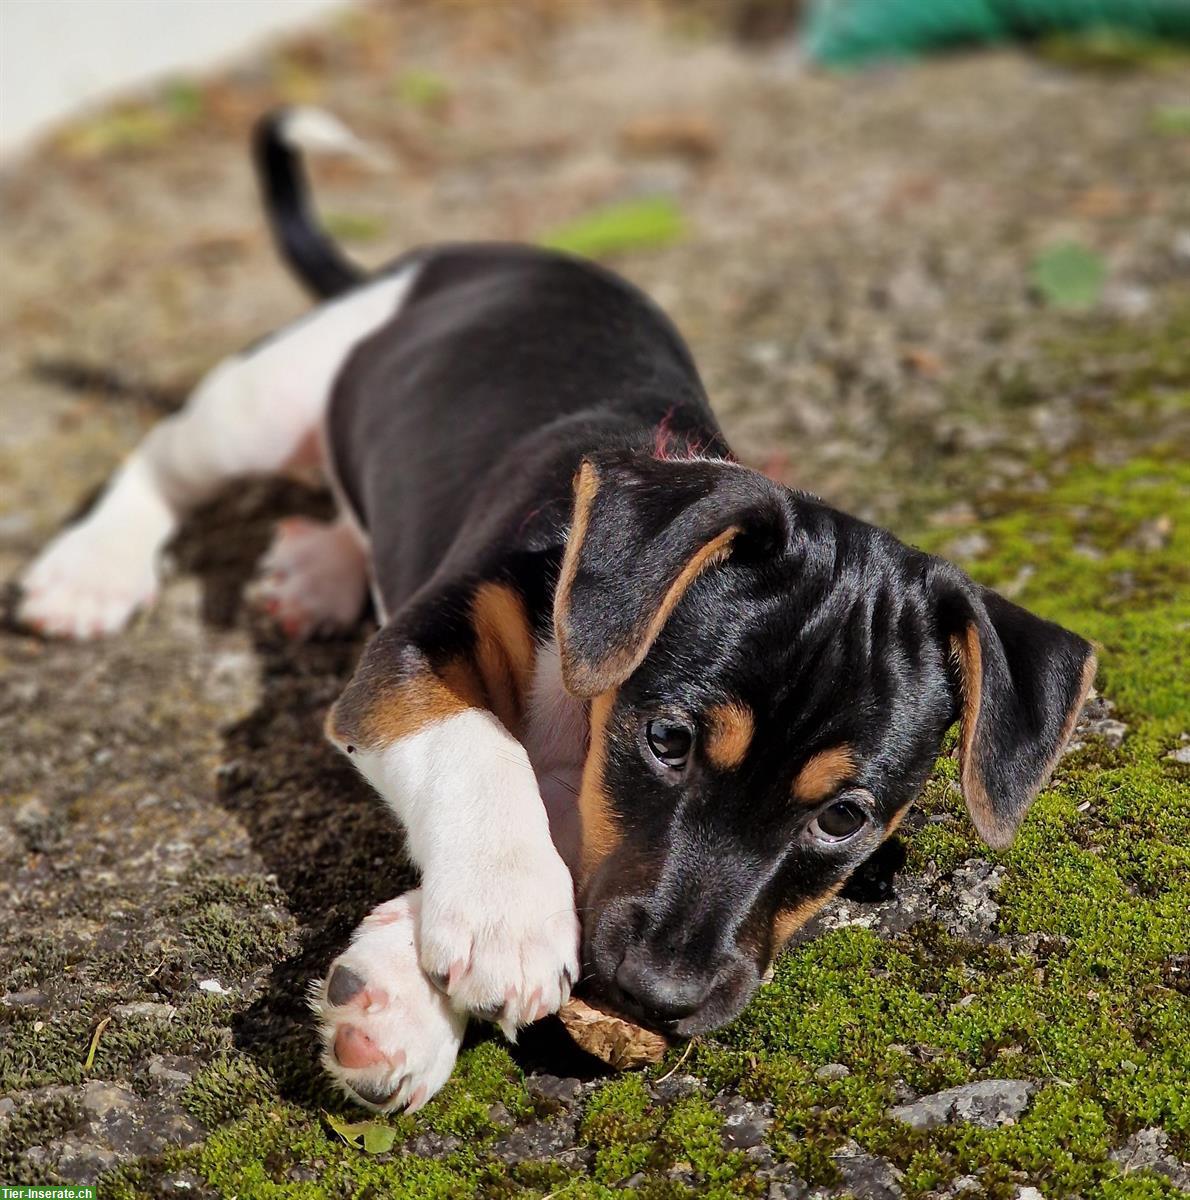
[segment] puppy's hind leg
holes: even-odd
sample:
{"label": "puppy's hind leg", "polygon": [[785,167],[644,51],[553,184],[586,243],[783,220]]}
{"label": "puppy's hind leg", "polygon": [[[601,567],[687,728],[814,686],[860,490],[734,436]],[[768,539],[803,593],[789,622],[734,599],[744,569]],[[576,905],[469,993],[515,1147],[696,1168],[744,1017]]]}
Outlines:
{"label": "puppy's hind leg", "polygon": [[17,616],[22,623],[45,634],[82,640],[109,634],[123,627],[136,610],[152,602],[157,593],[160,552],[174,534],[181,519],[235,476],[279,471],[310,427],[305,414],[290,412],[278,401],[266,429],[261,418],[261,400],[253,394],[259,380],[251,357],[229,359],[207,375],[181,411],[155,426],[119,469],[94,507],[83,519],[58,535],[21,578],[24,595]]}
{"label": "puppy's hind leg", "polygon": [[352,348],[395,314],[412,279],[411,269],[375,280],[320,308],[254,349],[225,361],[203,380],[182,411],[159,423],[124,463],[93,510],[82,521],[62,532],[21,577],[24,597],[17,614],[20,622],[49,635],[85,639],[115,632],[156,595],[160,553],[183,518],[233,479],[277,473],[299,457],[319,428],[333,382]]}
{"label": "puppy's hind leg", "polygon": [[253,606],[270,616],[288,637],[298,640],[351,628],[360,617],[366,598],[368,583],[367,550],[353,521],[345,515],[330,523],[295,517],[279,521],[272,545],[260,564],[257,578],[247,594]]}

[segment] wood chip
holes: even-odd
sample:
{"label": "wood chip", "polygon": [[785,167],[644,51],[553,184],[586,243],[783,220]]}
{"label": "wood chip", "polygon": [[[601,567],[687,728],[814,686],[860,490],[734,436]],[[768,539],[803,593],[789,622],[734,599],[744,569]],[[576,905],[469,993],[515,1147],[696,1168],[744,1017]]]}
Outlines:
{"label": "wood chip", "polygon": [[661,1059],[669,1046],[668,1040],[662,1035],[637,1025],[620,1016],[572,997],[559,1013],[563,1025],[576,1043],[583,1049],[617,1070],[624,1070],[653,1064]]}
{"label": "wood chip", "polygon": [[620,143],[625,152],[645,157],[663,155],[674,155],[696,161],[706,161],[717,154],[719,140],[715,128],[704,117],[694,114],[667,114],[639,117],[629,122],[620,129]]}

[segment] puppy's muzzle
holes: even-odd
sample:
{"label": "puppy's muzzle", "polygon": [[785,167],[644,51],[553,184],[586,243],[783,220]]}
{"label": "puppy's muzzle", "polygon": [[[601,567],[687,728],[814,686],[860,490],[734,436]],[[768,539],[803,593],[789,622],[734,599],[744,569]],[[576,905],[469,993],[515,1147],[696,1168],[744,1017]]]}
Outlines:
{"label": "puppy's muzzle", "polygon": [[734,946],[725,952],[717,941],[688,929],[675,929],[651,921],[641,900],[617,899],[600,913],[584,942],[584,962],[599,993],[616,1008],[645,1023],[672,1034],[691,1036],[714,1028],[733,1018],[744,1006],[759,982],[759,968]]}

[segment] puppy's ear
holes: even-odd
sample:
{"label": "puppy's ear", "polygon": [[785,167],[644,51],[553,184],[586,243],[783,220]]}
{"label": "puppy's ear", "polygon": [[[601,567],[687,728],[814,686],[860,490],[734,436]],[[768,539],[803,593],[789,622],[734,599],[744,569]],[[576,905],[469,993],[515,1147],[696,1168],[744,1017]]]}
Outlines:
{"label": "puppy's ear", "polygon": [[554,618],[564,684],[574,696],[595,697],[624,681],[640,665],[677,603],[700,573],[734,553],[764,554],[786,540],[788,520],[778,487],[756,472],[714,461],[668,461],[622,452],[585,459],[576,475],[573,519],[555,595]]}
{"label": "puppy's ear", "polygon": [[1097,664],[1090,643],[1060,626],[1040,618],[969,580],[951,577],[941,589],[938,608],[942,631],[949,641],[955,673],[956,703],[960,725],[959,753],[961,786],[970,816],[983,839],[995,849],[1008,845],[1033,799],[1046,781],[1072,731],[1094,678]]}

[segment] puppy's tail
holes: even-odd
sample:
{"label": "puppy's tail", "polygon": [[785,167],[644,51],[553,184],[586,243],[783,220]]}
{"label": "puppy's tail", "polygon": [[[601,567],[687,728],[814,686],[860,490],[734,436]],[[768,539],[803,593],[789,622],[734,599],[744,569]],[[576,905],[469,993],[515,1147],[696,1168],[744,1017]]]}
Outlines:
{"label": "puppy's tail", "polygon": [[263,116],[254,128],[252,150],[267,219],[280,255],[304,286],[320,299],[334,297],[354,287],[366,278],[365,271],[347,258],[320,225],[312,205],[301,152],[305,150],[342,152],[375,164],[382,158],[329,113],[310,106],[277,109]]}

